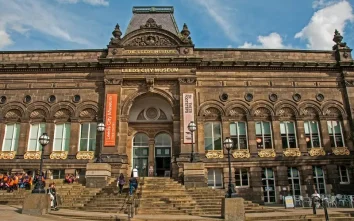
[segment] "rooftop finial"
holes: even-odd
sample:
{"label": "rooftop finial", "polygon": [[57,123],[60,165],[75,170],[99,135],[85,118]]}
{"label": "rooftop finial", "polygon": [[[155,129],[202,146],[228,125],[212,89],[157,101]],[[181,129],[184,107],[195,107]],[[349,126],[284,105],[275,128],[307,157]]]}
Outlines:
{"label": "rooftop finial", "polygon": [[181,32],[181,38],[182,42],[187,43],[192,43],[191,37],[190,36],[190,32],[186,23],[184,23],[183,28]]}
{"label": "rooftop finial", "polygon": [[343,38],[337,29],[335,29],[335,32],[333,40],[337,45],[342,43]]}
{"label": "rooftop finial", "polygon": [[109,45],[119,45],[121,40],[122,32],[121,32],[119,24],[116,24],[115,28],[112,33],[113,37],[110,42]]}

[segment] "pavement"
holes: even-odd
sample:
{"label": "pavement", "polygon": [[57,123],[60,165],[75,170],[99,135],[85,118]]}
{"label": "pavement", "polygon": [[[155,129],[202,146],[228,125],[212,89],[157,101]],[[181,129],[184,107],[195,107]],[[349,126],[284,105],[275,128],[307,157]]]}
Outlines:
{"label": "pavement", "polygon": [[[58,211],[52,211],[50,214],[41,216],[35,216],[25,215],[21,214],[21,206],[14,206],[0,205],[0,209],[1,221],[22,221],[26,220],[35,221],[76,221],[79,219],[71,219],[74,217],[81,217],[81,220],[88,220],[98,218],[108,218],[119,221],[128,220],[128,218],[126,214],[109,213],[91,212],[62,209]],[[259,213],[247,213],[245,217],[267,217],[288,216],[295,215],[312,216],[312,208],[307,208],[285,209],[282,207],[273,208],[277,210],[275,212]],[[205,221],[210,220],[219,220],[218,217],[203,217],[184,215],[169,215],[135,215],[131,221],[138,220],[173,220],[201,220]],[[351,213],[354,214],[354,208],[329,208],[328,211],[329,214]],[[318,209],[317,212],[318,215],[324,215],[323,209]]]}

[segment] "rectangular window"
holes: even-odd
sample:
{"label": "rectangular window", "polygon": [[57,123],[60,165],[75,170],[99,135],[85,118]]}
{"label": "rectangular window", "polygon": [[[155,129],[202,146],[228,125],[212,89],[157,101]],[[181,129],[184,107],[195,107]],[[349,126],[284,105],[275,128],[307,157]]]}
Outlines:
{"label": "rectangular window", "polygon": [[319,128],[318,126],[318,122],[316,121],[307,121],[303,123],[305,124],[304,125],[307,147],[307,148],[320,147],[321,147],[320,136]]}
{"label": "rectangular window", "polygon": [[30,134],[29,139],[28,146],[27,150],[30,151],[39,151],[41,150],[41,146],[38,140],[41,135],[45,132],[46,124],[44,123],[39,123],[35,124],[31,124],[30,129]]}
{"label": "rectangular window", "polygon": [[280,123],[280,129],[281,133],[282,143],[283,148],[297,148],[296,134],[295,129],[295,123],[293,122],[285,121]]}
{"label": "rectangular window", "polygon": [[222,173],[223,175],[223,170],[221,169],[208,169],[208,187],[215,188],[222,188],[223,186],[223,178]]}
{"label": "rectangular window", "polygon": [[247,169],[236,169],[235,171],[235,175],[236,187],[248,187],[249,185],[249,177]]}
{"label": "rectangular window", "polygon": [[347,167],[343,166],[338,166],[339,173],[340,179],[340,184],[349,184],[350,182],[349,177],[349,173]]}
{"label": "rectangular window", "polygon": [[298,169],[293,167],[289,167],[288,170],[288,179],[290,188],[290,192],[293,196],[297,196],[301,195],[301,191],[300,178],[299,170]]}
{"label": "rectangular window", "polygon": [[322,167],[318,166],[313,166],[313,176],[315,188],[318,194],[326,194],[325,176]]}
{"label": "rectangular window", "polygon": [[247,136],[247,132],[246,123],[244,122],[235,122],[230,124],[230,134],[232,141],[233,139],[234,147],[232,148],[237,149],[248,149]]}
{"label": "rectangular window", "polygon": [[256,122],[256,136],[257,148],[264,149],[272,149],[272,139],[271,124],[270,122],[266,122],[260,121],[262,122]]}
{"label": "rectangular window", "polygon": [[51,179],[64,179],[65,177],[65,170],[53,170],[52,174],[53,178]]}
{"label": "rectangular window", "polygon": [[20,124],[7,124],[5,128],[5,133],[4,140],[2,148],[2,151],[17,151],[19,138]]}
{"label": "rectangular window", "polygon": [[222,146],[221,127],[221,123],[219,122],[206,122],[204,125],[204,140],[205,150],[222,150]]}
{"label": "rectangular window", "polygon": [[53,151],[67,151],[69,150],[70,138],[70,128],[71,128],[69,123],[66,123],[62,124],[56,124],[55,127],[55,133],[54,138]]}
{"label": "rectangular window", "polygon": [[96,147],[96,139],[97,123],[83,123],[82,125],[81,123],[80,138],[80,151],[94,151]]}
{"label": "rectangular window", "polygon": [[344,142],[342,130],[341,125],[339,121],[327,121],[328,130],[330,138],[331,146],[332,147],[344,147]]}

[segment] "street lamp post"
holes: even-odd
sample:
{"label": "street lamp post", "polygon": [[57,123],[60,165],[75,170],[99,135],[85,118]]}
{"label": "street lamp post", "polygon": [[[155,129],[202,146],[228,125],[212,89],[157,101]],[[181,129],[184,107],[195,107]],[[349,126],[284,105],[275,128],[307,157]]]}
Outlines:
{"label": "street lamp post", "polygon": [[191,121],[188,125],[188,129],[191,133],[191,146],[192,148],[191,153],[191,157],[190,161],[191,163],[195,162],[194,149],[194,131],[196,131],[197,127],[195,123],[193,122],[195,121]]}
{"label": "street lamp post", "polygon": [[[102,159],[101,155],[103,142],[103,138],[101,134],[101,142],[99,146],[98,156],[96,160],[96,163],[102,163]],[[101,124],[100,122],[97,126],[97,130],[99,133],[103,133],[105,130],[105,124],[101,122]]]}
{"label": "street lamp post", "polygon": [[43,162],[44,148],[50,141],[50,139],[47,133],[43,133],[39,138],[39,143],[41,144],[42,148],[41,152],[40,167],[40,172],[39,177],[37,181],[33,190],[32,189],[32,193],[45,193],[44,185],[42,180],[43,174],[42,170],[43,168]]}
{"label": "street lamp post", "polygon": [[229,172],[229,176],[228,193],[228,198],[231,198],[232,196],[232,178],[231,167],[230,152],[233,146],[233,142],[231,138],[227,137],[224,141],[223,144],[224,148],[228,151],[228,160]]}

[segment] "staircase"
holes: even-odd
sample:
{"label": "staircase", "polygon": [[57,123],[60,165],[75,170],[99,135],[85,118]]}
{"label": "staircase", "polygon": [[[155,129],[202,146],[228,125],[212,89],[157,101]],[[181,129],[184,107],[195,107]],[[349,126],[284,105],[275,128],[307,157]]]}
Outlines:
{"label": "staircase", "polygon": [[29,190],[19,189],[20,190],[15,190],[11,193],[9,193],[5,190],[1,190],[0,193],[0,205],[22,205],[25,198],[30,192]]}

